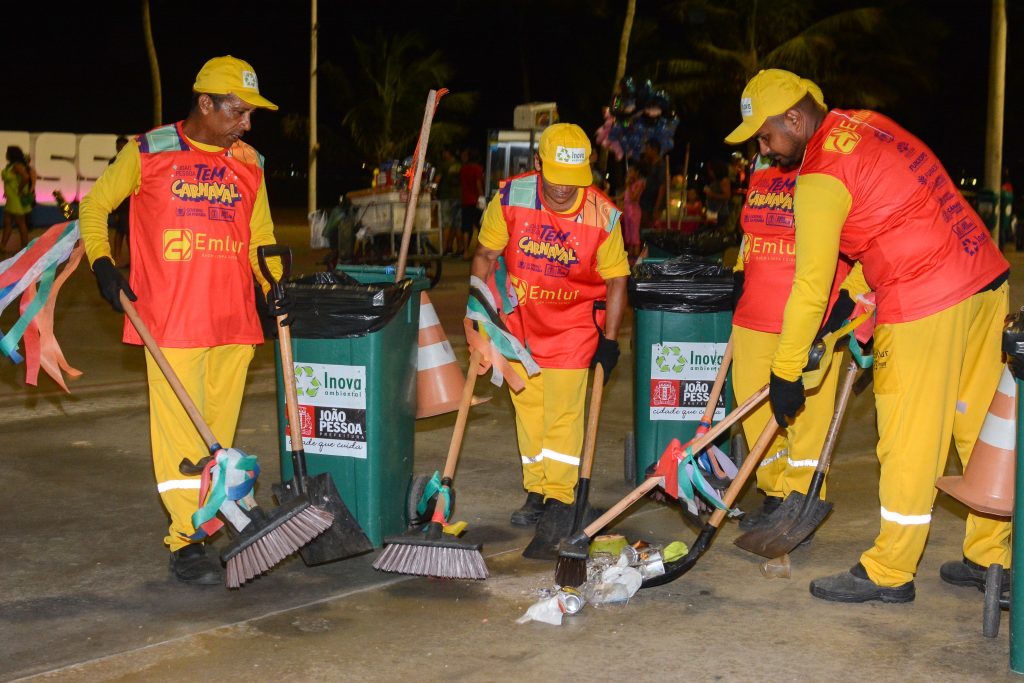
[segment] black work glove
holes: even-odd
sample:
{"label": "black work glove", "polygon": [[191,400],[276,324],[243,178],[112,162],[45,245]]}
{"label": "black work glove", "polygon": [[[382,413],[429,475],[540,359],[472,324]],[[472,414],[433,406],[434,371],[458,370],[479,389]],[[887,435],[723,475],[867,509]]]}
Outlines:
{"label": "black work glove", "polygon": [[108,257],[103,257],[96,260],[92,265],[92,269],[102,296],[112,307],[116,312],[125,313],[119,297],[120,292],[124,292],[129,300],[133,302],[137,301],[137,297],[130,287],[127,279]]}
{"label": "black work glove", "polygon": [[816,341],[822,339],[827,335],[840,329],[849,319],[855,307],[855,303],[851,298],[846,289],[841,289],[837,298],[827,318],[815,338]]}
{"label": "black work glove", "polygon": [[733,272],[732,310],[735,312],[743,292],[743,288],[745,279],[745,274],[743,270]]}
{"label": "black work glove", "polygon": [[785,380],[771,373],[769,387],[769,398],[776,422],[784,429],[788,426],[787,418],[794,418],[796,414],[805,403],[804,389],[801,377],[794,381]]}
{"label": "black work glove", "polygon": [[610,340],[600,333],[598,341],[598,345],[590,364],[591,369],[595,368],[598,363],[602,365],[604,373],[604,385],[609,381],[611,374],[617,363],[620,354],[619,343],[615,340]]}
{"label": "black work glove", "polygon": [[[282,326],[291,325],[294,321],[291,315],[292,305],[292,301],[283,287],[272,287],[266,297],[268,312],[275,320],[275,324]],[[282,315],[284,319],[277,322]]]}

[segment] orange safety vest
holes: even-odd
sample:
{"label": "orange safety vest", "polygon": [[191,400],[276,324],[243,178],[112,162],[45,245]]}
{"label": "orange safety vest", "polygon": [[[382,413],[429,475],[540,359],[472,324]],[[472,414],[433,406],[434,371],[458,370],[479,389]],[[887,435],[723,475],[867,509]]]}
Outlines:
{"label": "orange safety vest", "polygon": [[[749,187],[740,220],[744,235],[742,245],[744,281],[743,294],[733,315],[733,324],[744,328],[771,333],[781,333],[784,310],[792,285],[795,273],[795,236],[793,214],[793,195],[797,174],[796,169],[785,171],[774,165],[763,164],[756,167],[750,178]],[[840,258],[829,302],[829,310],[837,297],[841,283],[851,269],[851,264]]]}
{"label": "orange safety vest", "polygon": [[[597,346],[598,330],[595,326],[595,301],[603,300],[607,291],[606,283],[597,270],[597,252],[614,228],[621,213],[607,196],[592,186],[583,189],[584,196],[578,211],[573,214],[556,213],[544,205],[541,198],[540,173],[532,172],[506,180],[499,189],[502,212],[510,237],[503,254],[510,282],[518,298],[518,305],[505,321],[509,330],[527,346],[540,367],[575,369],[588,368]],[[603,327],[605,316],[602,310],[596,312],[597,323]]]}
{"label": "orange safety vest", "polygon": [[853,196],[851,206],[840,236],[840,252],[862,263],[866,281],[876,293],[878,324],[916,320],[945,309],[967,299],[1008,270],[1008,263],[993,243],[982,220],[962,196],[933,152],[920,140],[883,115],[867,110],[832,110],[809,141],[799,174],[827,174],[839,180]]}
{"label": "orange safety vest", "polygon": [[[130,203],[130,246],[132,257],[130,285],[139,298],[135,306],[160,346],[181,348],[260,343],[264,340],[255,307],[254,282],[249,258],[250,218],[262,177],[262,157],[251,147],[239,141],[230,148],[215,152],[206,152],[190,145],[179,123],[152,130],[138,137],[141,171],[140,187]],[[143,343],[133,325],[126,319],[123,340],[131,344]]]}

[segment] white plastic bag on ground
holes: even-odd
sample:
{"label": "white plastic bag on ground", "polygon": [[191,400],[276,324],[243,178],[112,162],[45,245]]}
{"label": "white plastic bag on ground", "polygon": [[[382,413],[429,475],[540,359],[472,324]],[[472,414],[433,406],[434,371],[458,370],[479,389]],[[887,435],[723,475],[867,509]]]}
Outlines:
{"label": "white plastic bag on ground", "polygon": [[523,616],[516,620],[516,624],[523,624],[532,621],[538,621],[554,625],[562,625],[562,620],[563,612],[556,595],[552,597],[543,599],[532,605]]}

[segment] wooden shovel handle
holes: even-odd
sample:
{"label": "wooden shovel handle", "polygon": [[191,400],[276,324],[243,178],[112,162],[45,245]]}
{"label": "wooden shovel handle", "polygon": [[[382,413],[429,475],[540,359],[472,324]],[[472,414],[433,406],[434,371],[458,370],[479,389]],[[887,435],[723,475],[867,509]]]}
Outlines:
{"label": "wooden shovel handle", "polygon": [[473,350],[470,357],[453,433],[443,472],[443,479],[453,479],[468,418],[469,409],[473,398],[473,394],[481,360],[483,354],[478,350]]}
{"label": "wooden shovel handle", "polygon": [[[769,388],[767,384],[751,396],[716,425],[710,428],[707,433],[690,444],[695,453],[706,448],[723,433],[757,407],[768,396]],[[591,537],[652,489],[664,483],[664,478],[659,476],[649,478],[614,505],[604,514],[584,529],[584,535]],[[754,461],[749,456],[747,461]],[[748,466],[746,461],[743,466]],[[749,469],[754,469],[752,464]]]}
{"label": "wooden shovel handle", "polygon": [[855,381],[860,370],[856,360],[851,358],[837,395],[835,409],[827,432],[825,441],[815,471],[823,473],[827,470],[836,444],[837,438],[850,398]]}
{"label": "wooden shovel handle", "polygon": [[[301,423],[298,407],[298,401],[295,381],[293,357],[289,326],[281,324],[287,316],[276,316],[282,371],[282,379],[284,386],[286,401],[286,412],[290,429],[290,445],[293,453],[304,449],[301,432]],[[290,272],[292,260],[292,253],[290,247],[279,245],[263,245],[257,249],[258,263],[261,271],[275,293],[279,296],[283,293],[282,284]],[[269,269],[266,259],[275,256],[280,257],[283,271],[281,281],[275,279]]]}
{"label": "wooden shovel handle", "polygon": [[579,477],[585,479],[590,479],[596,446],[596,439],[599,423],[603,393],[604,377],[603,367],[599,362],[594,370],[592,379],[593,383],[590,400],[583,446],[583,456],[580,468]]}
{"label": "wooden shovel handle", "polygon": [[120,294],[120,301],[128,318],[137,331],[189,417],[197,429],[207,446],[211,451],[219,445],[215,436],[179,379],[147,327],[141,319],[131,301],[122,290]]}
{"label": "wooden shovel handle", "polygon": [[[730,508],[750,475],[762,460],[766,451],[772,442],[778,429],[778,425],[773,416],[769,416],[768,422],[722,498],[725,507]],[[727,509],[716,509],[709,521],[710,526],[718,528],[727,515]]]}
{"label": "wooden shovel handle", "polygon": [[301,421],[298,408],[298,402],[294,370],[292,346],[289,326],[280,324],[286,316],[277,317],[282,370],[282,380],[284,385],[286,401],[286,411],[290,430],[290,445],[292,451],[304,450],[301,429]]}

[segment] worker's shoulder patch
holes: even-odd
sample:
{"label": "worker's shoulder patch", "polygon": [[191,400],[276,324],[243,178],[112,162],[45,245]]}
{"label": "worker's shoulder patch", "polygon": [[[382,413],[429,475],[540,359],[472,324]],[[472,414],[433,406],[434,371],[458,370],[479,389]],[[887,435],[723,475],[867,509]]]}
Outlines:
{"label": "worker's shoulder patch", "polygon": [[139,145],[140,153],[146,154],[173,151],[180,151],[188,149],[187,145],[181,138],[174,124],[169,124],[152,130],[139,137]]}
{"label": "worker's shoulder patch", "polygon": [[531,176],[516,178],[508,182],[507,203],[510,206],[525,208],[537,208],[537,184],[535,176]]}
{"label": "worker's shoulder patch", "polygon": [[583,210],[581,214],[582,222],[603,228],[607,234],[613,230],[621,215],[621,212],[614,203],[598,190],[590,188],[588,195],[584,200]]}
{"label": "worker's shoulder patch", "polygon": [[230,151],[232,157],[251,165],[255,165],[262,169],[264,166],[264,157],[251,146],[239,140],[232,146]]}

